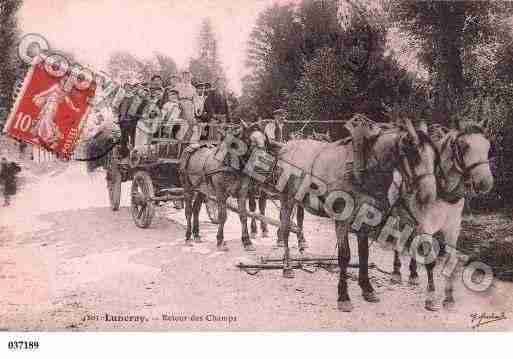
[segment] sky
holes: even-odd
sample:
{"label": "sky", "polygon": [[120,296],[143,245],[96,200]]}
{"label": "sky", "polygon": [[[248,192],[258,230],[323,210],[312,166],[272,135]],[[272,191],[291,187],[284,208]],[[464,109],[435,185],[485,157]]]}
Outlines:
{"label": "sky", "polygon": [[180,68],[186,67],[191,57],[195,56],[196,46],[195,42],[202,19],[210,17],[217,37],[221,60],[227,74],[230,87],[240,95],[241,85],[240,79],[246,74],[244,66],[246,46],[251,31],[260,12],[275,2],[288,2],[284,0],[121,0],[25,0],[19,15],[19,23],[23,34],[36,33],[46,38],[53,49],[74,53],[77,61],[98,71],[106,70],[106,65],[111,53],[117,51],[128,51],[139,57],[149,58],[157,51],[171,56],[177,63]]}

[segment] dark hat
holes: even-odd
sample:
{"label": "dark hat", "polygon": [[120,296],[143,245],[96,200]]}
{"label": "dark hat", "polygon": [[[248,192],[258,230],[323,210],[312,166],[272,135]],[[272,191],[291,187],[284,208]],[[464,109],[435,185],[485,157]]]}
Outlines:
{"label": "dark hat", "polygon": [[148,82],[150,83],[146,83],[146,86],[151,90],[159,89],[163,89],[162,85],[152,83],[154,82],[152,81]]}
{"label": "dark hat", "polygon": [[164,87],[160,86],[151,86],[149,87],[150,91],[152,91],[159,90],[164,91]]}
{"label": "dark hat", "polygon": [[202,82],[204,83],[199,83],[194,86],[198,89],[209,89],[211,88],[211,84],[207,82]]}

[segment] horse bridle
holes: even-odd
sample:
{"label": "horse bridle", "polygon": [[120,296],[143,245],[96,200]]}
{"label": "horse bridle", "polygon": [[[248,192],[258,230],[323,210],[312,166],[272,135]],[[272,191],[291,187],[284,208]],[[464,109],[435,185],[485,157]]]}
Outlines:
{"label": "horse bridle", "polygon": [[464,160],[463,156],[462,151],[459,144],[459,138],[465,135],[465,133],[459,133],[453,140],[451,145],[453,150],[454,158],[453,166],[458,173],[461,174],[464,179],[469,178],[471,174],[471,171],[478,167],[482,165],[489,165],[489,160],[483,161],[478,161],[472,164],[467,166]]}
{"label": "horse bridle", "polygon": [[[438,184],[440,191],[439,191],[442,196],[454,200],[459,200],[465,196],[461,194],[457,194],[458,190],[462,185],[465,186],[466,181],[471,175],[472,170],[482,165],[488,165],[490,161],[479,161],[467,166],[463,158],[463,154],[458,140],[467,133],[457,133],[456,137],[451,134],[443,144],[441,149],[441,153],[444,153],[448,146],[451,145],[452,154],[451,163],[452,161],[452,166],[449,171],[453,169],[460,175],[458,181],[451,190],[445,188],[448,182],[448,173],[446,174],[440,165],[440,174],[445,183],[445,185]],[[472,181],[470,186],[473,186]]]}

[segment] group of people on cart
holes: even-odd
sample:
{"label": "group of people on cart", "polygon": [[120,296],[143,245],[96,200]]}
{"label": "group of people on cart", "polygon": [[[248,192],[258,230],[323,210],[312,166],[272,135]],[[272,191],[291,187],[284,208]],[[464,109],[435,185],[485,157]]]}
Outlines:
{"label": "group of people on cart", "polygon": [[[123,155],[127,155],[129,149],[149,143],[151,139],[158,136],[189,142],[196,142],[202,139],[213,139],[215,135],[212,124],[229,124],[231,120],[229,107],[226,94],[224,81],[218,78],[213,85],[207,82],[192,84],[192,74],[187,70],[182,72],[181,76],[173,75],[168,80],[168,85],[164,87],[164,79],[158,75],[154,75],[148,83],[131,84],[125,83],[125,91],[135,93],[141,99],[137,105],[137,111],[133,111],[134,101],[133,97],[126,97],[120,104],[118,112],[121,135],[121,147]],[[151,122],[152,118],[159,119],[159,123],[152,127],[153,131],[146,131],[138,123],[144,118]],[[154,109],[158,108],[160,114],[145,113],[152,105]],[[185,123],[189,126],[181,126],[180,123]],[[144,126],[148,128],[148,122]]]}

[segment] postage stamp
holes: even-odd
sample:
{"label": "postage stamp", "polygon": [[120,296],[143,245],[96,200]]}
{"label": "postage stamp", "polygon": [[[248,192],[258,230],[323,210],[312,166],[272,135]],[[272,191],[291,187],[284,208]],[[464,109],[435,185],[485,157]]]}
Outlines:
{"label": "postage stamp", "polygon": [[35,59],[23,82],[23,86],[18,96],[4,128],[4,132],[18,140],[47,149],[62,158],[68,158],[72,155],[90,108],[90,100],[94,95],[94,88],[79,89],[73,81],[72,76],[68,73],[60,73],[40,57]]}

